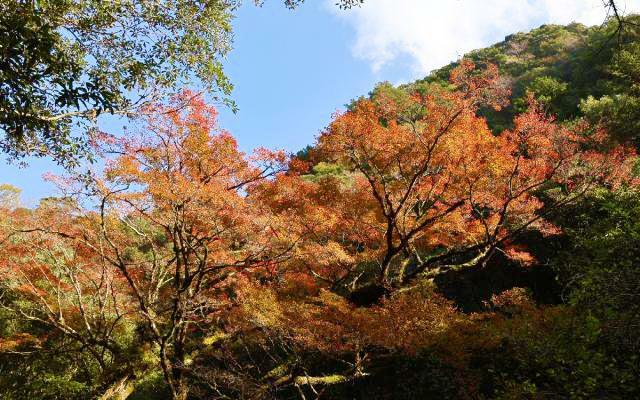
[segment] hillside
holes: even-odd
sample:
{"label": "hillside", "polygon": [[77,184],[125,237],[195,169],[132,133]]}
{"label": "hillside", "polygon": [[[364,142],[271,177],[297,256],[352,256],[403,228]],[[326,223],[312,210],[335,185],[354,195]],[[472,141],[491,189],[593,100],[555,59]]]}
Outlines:
{"label": "hillside", "polygon": [[[491,63],[497,65],[504,80],[512,88],[511,105],[496,113],[486,109],[482,111],[495,133],[512,126],[513,116],[525,109],[527,92],[532,92],[536,97],[547,105],[550,112],[557,115],[560,120],[570,120],[584,115],[593,121],[602,119],[611,129],[613,134],[621,138],[637,140],[640,122],[640,80],[637,70],[640,60],[640,30],[631,24],[621,36],[616,35],[614,21],[602,26],[587,27],[578,23],[567,25],[544,25],[529,32],[509,35],[502,41],[486,48],[475,50],[465,56],[480,65]],[[401,89],[412,91],[429,82],[447,82],[451,71],[459,64],[456,62],[434,71],[428,76],[411,84],[405,85]],[[640,21],[640,17],[633,16],[630,21]],[[618,123],[622,118],[625,124]]]}

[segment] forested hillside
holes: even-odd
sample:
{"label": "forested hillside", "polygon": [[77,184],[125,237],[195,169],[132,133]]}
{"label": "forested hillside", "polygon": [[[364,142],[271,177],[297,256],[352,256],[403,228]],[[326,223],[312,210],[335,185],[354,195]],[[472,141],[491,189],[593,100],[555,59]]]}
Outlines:
{"label": "forested hillside", "polygon": [[[637,140],[640,115],[638,77],[638,66],[640,62],[640,40],[636,29],[627,29],[619,33],[617,21],[612,20],[603,26],[589,27],[576,23],[565,26],[555,25],[545,25],[526,33],[517,33],[506,37],[504,41],[483,49],[476,50],[464,56],[480,64],[490,63],[498,66],[502,77],[512,90],[511,104],[498,112],[483,110],[492,129],[497,132],[512,126],[514,116],[527,108],[527,93],[533,93],[537,99],[545,103],[546,109],[563,121],[585,116],[593,122],[600,121],[607,123],[610,132],[624,140]],[[403,87],[406,91],[413,91],[427,82],[447,83],[451,70],[458,64],[454,63],[433,72],[425,78]],[[630,27],[636,27],[640,17],[630,16],[628,22]]]}
{"label": "forested hillside", "polygon": [[104,161],[91,171],[70,168],[64,176],[49,177],[59,188],[61,196],[43,199],[36,208],[21,207],[18,188],[0,185],[0,398],[7,399],[627,399],[640,398],[640,181],[637,152],[640,140],[640,18],[628,16],[623,27],[614,18],[601,27],[547,25],[474,52],[419,81],[398,87],[383,83],[336,114],[314,144],[295,155],[262,149],[248,155],[240,151],[232,134],[218,126],[218,111],[190,89],[143,105],[136,126],[122,136],[96,132],[88,143],[90,153]]}

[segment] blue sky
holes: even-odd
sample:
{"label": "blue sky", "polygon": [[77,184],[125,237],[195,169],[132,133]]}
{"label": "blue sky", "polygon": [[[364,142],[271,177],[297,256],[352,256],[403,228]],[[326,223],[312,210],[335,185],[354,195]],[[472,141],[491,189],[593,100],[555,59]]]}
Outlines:
{"label": "blue sky", "polygon": [[[426,75],[429,71],[456,59],[467,51],[502,40],[505,35],[518,31],[525,31],[544,23],[567,23],[574,20],[590,24],[601,22],[605,15],[600,0],[452,0],[448,2],[433,0],[367,0],[362,8],[345,12],[334,7],[335,0],[310,0],[295,11],[285,9],[280,0],[267,0],[262,8],[254,6],[252,1],[246,1],[236,16],[234,49],[226,60],[226,71],[235,86],[233,97],[240,109],[236,115],[225,109],[221,110],[220,125],[234,134],[243,150],[248,151],[259,146],[283,149],[294,152],[313,142],[316,135],[329,122],[331,114],[353,98],[366,93],[379,81],[404,82]],[[42,180],[42,174],[49,171],[60,173],[60,169],[48,160],[30,160],[28,167],[20,169],[0,161],[0,183],[10,183],[23,189],[23,203],[34,206],[41,197],[55,194],[55,188]],[[123,122],[111,122],[102,125],[103,129],[116,133],[122,128]],[[640,0],[626,0],[627,11],[638,10]]]}

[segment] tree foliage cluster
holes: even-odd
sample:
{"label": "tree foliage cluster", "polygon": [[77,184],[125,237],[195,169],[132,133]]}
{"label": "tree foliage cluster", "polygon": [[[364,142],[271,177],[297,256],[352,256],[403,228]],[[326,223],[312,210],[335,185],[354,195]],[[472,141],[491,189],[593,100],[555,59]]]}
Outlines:
{"label": "tree foliage cluster", "polygon": [[[592,121],[606,124],[610,133],[621,140],[634,140],[638,145],[638,63],[640,59],[640,49],[638,45],[640,37],[640,18],[634,14],[624,18],[624,25],[613,17],[600,26],[587,27],[578,23],[567,25],[545,25],[526,33],[517,33],[506,37],[504,41],[489,47],[473,51],[465,56],[479,64],[490,63],[498,67],[506,85],[512,89],[511,105],[497,112],[487,109],[482,111],[495,133],[512,126],[514,116],[526,108],[528,95],[532,94],[561,120],[570,120],[580,117],[585,117]],[[424,82],[446,82],[451,71],[458,64],[454,63],[431,73],[422,80],[407,85],[402,88],[409,91],[417,90]]]}
{"label": "tree foliage cluster", "polygon": [[[27,156],[49,156],[61,164],[73,166],[92,154],[88,145],[98,115],[107,114],[129,117],[137,114],[142,107],[176,93],[181,87],[190,84],[217,97],[218,101],[235,108],[230,96],[232,85],[223,71],[222,61],[232,47],[232,19],[242,0],[162,0],[75,1],[71,0],[1,0],[0,5],[0,134],[0,149],[14,160],[21,160]],[[336,4],[342,8],[350,8],[362,2],[358,0],[341,0]],[[304,1],[298,0],[284,0],[285,7],[295,8]],[[257,5],[263,4],[262,0],[252,0]]]}

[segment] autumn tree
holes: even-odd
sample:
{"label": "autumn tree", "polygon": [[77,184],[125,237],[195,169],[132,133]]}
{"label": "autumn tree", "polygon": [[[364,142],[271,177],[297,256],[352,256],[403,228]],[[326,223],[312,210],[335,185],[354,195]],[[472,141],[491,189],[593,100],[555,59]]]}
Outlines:
{"label": "autumn tree", "polygon": [[304,261],[311,274],[325,281],[357,279],[364,274],[376,275],[372,279],[387,290],[404,286],[418,276],[431,277],[448,270],[484,265],[496,251],[525,260],[529,255],[510,247],[511,239],[528,229],[536,228],[548,233],[554,229],[543,217],[555,209],[573,201],[597,184],[615,185],[629,175],[632,151],[618,147],[603,153],[596,149],[607,136],[601,131],[590,132],[585,124],[570,128],[559,125],[531,98],[530,110],[516,118],[514,129],[495,136],[487,128],[485,120],[475,114],[480,106],[502,107],[508,94],[493,66],[478,72],[470,62],[464,61],[451,75],[452,90],[433,84],[421,92],[397,97],[386,91],[380,91],[371,98],[358,100],[348,111],[338,114],[327,130],[319,137],[314,157],[345,171],[340,174],[318,174],[318,163],[311,175],[279,179],[284,188],[288,181],[299,179],[303,198],[295,203],[306,210],[300,214],[313,233],[310,246],[319,246],[335,254],[329,275],[321,260],[308,259]]}
{"label": "autumn tree", "polygon": [[[433,280],[446,272],[482,268],[499,253],[516,263],[530,265],[536,261],[515,239],[532,229],[545,235],[559,233],[549,218],[598,187],[614,188],[635,183],[631,170],[635,159],[633,150],[613,145],[604,130],[581,122],[568,126],[556,122],[532,96],[529,109],[514,120],[514,128],[495,136],[477,113],[480,107],[504,107],[509,93],[493,66],[480,70],[466,60],[453,72],[449,86],[429,84],[410,94],[383,84],[370,97],[357,100],[345,112],[339,113],[318,139],[317,145],[291,161],[288,173],[261,183],[256,195],[276,213],[287,217],[290,230],[304,237],[281,273],[281,279],[275,286],[245,286],[241,320],[287,350],[269,348],[280,362],[267,368],[256,384],[297,392],[300,397],[322,394],[333,386],[348,385],[380,372],[394,355],[412,356],[427,348],[451,365],[466,365],[469,355],[465,350],[483,325],[460,313],[453,304],[434,291]],[[497,310],[502,302],[521,302],[534,319],[541,315],[522,290],[516,289],[494,299]],[[489,337],[478,348],[498,346]]]}
{"label": "autumn tree", "polygon": [[115,387],[128,384],[132,377],[134,360],[140,353],[131,334],[132,322],[128,317],[132,310],[129,306],[131,299],[127,292],[125,281],[81,241],[72,239],[72,235],[81,232],[85,221],[78,217],[82,210],[70,199],[47,199],[35,210],[20,209],[6,214],[2,225],[2,262],[0,270],[2,299],[0,306],[5,316],[10,316],[16,321],[8,331],[4,332],[2,353],[28,357],[37,357],[47,353],[52,358],[60,354],[69,371],[73,365],[81,365],[93,378],[83,382],[87,390],[99,390],[113,383]]}
{"label": "autumn tree", "polygon": [[[230,134],[215,126],[216,111],[191,93],[185,93],[167,105],[155,105],[139,134],[118,138],[104,135],[98,145],[101,154],[109,155],[103,175],[94,172],[57,179],[69,198],[70,206],[47,218],[41,216],[21,224],[7,227],[7,241],[14,243],[3,257],[3,276],[7,277],[6,284],[33,300],[34,314],[17,311],[24,317],[33,318],[77,340],[116,353],[111,335],[125,320],[133,321],[140,331],[138,340],[151,346],[173,398],[185,399],[188,391],[189,358],[198,345],[190,341],[198,331],[202,335],[217,328],[216,324],[233,303],[235,287],[256,274],[269,276],[277,263],[286,258],[294,241],[286,232],[284,222],[252,199],[251,190],[258,182],[281,171],[283,154],[261,150],[249,159],[245,157]],[[30,243],[43,243],[34,248]],[[29,261],[43,258],[37,263]]]}

